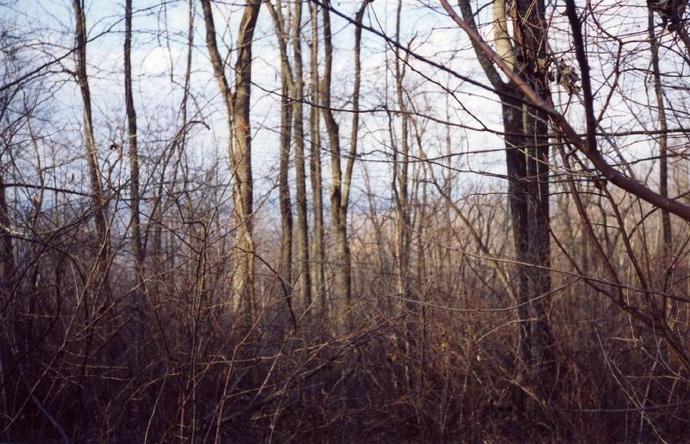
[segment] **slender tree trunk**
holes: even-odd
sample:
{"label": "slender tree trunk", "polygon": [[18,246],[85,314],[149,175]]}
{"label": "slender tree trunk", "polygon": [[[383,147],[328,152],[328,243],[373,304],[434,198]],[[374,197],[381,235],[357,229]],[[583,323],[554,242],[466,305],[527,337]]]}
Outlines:
{"label": "slender tree trunk", "polygon": [[[6,195],[6,189],[3,175],[4,171],[2,159],[0,157],[0,277],[0,302],[4,305],[10,301],[12,289],[14,285],[15,267],[14,254],[12,236],[10,232],[11,222],[8,210]],[[12,358],[12,334],[9,332],[0,339],[0,408],[9,415],[14,413],[14,407],[12,402],[10,402],[7,395],[9,391],[7,367],[8,369]],[[13,329],[7,328],[11,331],[16,331],[16,325]],[[2,151],[6,148],[3,142]],[[0,117],[5,113],[0,111]],[[0,102],[0,105],[7,105]],[[0,99],[4,98],[0,95]]]}
{"label": "slender tree trunk", "polygon": [[283,280],[289,284],[289,298],[292,294],[293,279],[292,275],[293,219],[290,187],[289,182],[289,167],[291,144],[292,106],[290,97],[293,79],[287,52],[287,41],[288,37],[285,30],[285,21],[282,15],[281,5],[278,1],[276,6],[270,3],[266,3],[274,22],[280,55],[281,79],[281,117],[280,140],[279,184],[279,193],[281,220],[281,233],[280,272]]}
{"label": "slender tree trunk", "polygon": [[281,66],[281,118],[280,141],[279,187],[279,192],[281,219],[281,259],[280,261],[282,278],[289,284],[290,290],[292,287],[292,249],[293,239],[292,235],[293,225],[293,221],[289,181],[290,144],[291,140],[291,107],[289,95],[290,83],[287,67]]}
{"label": "slender tree trunk", "polygon": [[304,131],[303,124],[303,107],[304,91],[302,45],[302,0],[297,0],[294,5],[294,9],[292,29],[292,38],[294,70],[292,95],[295,149],[296,200],[297,206],[297,254],[300,265],[299,276],[299,287],[300,301],[306,309],[312,305],[312,292],[309,249],[307,204]]}
{"label": "slender tree trunk", "polygon": [[344,175],[341,164],[341,153],[338,124],[335,120],[331,106],[331,83],[333,54],[332,37],[330,18],[330,0],[324,2],[323,13],[324,51],[324,72],[321,84],[321,104],[330,146],[331,164],[331,194],[330,198],[332,226],[334,230],[335,244],[335,289],[342,293],[342,301],[337,301],[337,316],[342,324],[352,325],[352,282],[350,246],[347,237],[348,211],[350,187],[355,159],[357,154],[359,117],[359,100],[361,81],[361,25],[366,7],[372,0],[363,0],[356,16],[355,37],[355,81],[352,100],[353,106],[353,113],[351,140]]}
{"label": "slender tree trunk", "polygon": [[343,188],[341,204],[341,212],[347,218],[353,171],[358,149],[359,139],[359,124],[361,77],[361,50],[362,24],[367,5],[374,0],[362,0],[355,17],[354,42],[354,83],[352,97],[352,116],[350,142],[343,179]]}
{"label": "slender tree trunk", "polygon": [[[11,228],[11,221],[7,199],[4,174],[6,170],[4,157],[10,152],[9,142],[3,133],[0,138],[0,276],[4,277],[0,281],[0,303],[5,303],[5,299],[6,293],[9,289],[11,279],[14,275],[15,266]],[[0,125],[5,125],[8,111],[10,107],[10,102],[13,95],[10,91],[5,91],[0,94]],[[5,73],[9,78],[9,62],[5,66]],[[5,81],[5,75],[2,80]]]}
{"label": "slender tree trunk", "polygon": [[310,2],[310,19],[311,31],[310,54],[310,96],[312,104],[310,108],[310,133],[311,137],[310,156],[310,175],[312,191],[312,201],[314,216],[314,227],[311,250],[312,250],[313,294],[319,299],[322,312],[328,313],[328,302],[325,284],[325,277],[324,266],[325,262],[324,227],[322,183],[321,140],[319,110],[320,101],[319,86],[319,74],[318,67],[319,53],[318,12],[316,3]]}
{"label": "slender tree trunk", "polygon": [[15,266],[13,248],[12,235],[10,231],[11,223],[6,197],[6,189],[4,184],[3,169],[3,163],[0,161],[0,274],[3,278],[0,281],[0,301],[5,302],[5,297],[9,294],[11,282],[13,281]]}
{"label": "slender tree trunk", "polygon": [[[405,74],[405,70],[401,65],[405,62],[401,59],[399,47],[396,46],[395,55],[395,68],[396,91],[398,106],[401,112],[401,120],[400,145],[394,147],[399,153],[395,152],[395,157],[401,160],[394,165],[395,170],[394,174],[397,178],[395,197],[398,215],[396,223],[397,227],[397,255],[398,269],[396,274],[397,295],[407,301],[410,296],[409,286],[410,228],[409,187],[409,118],[404,93],[403,82]],[[396,42],[400,45],[400,20],[403,0],[399,0],[396,15]],[[408,301],[404,305],[413,312],[417,309],[415,304]],[[414,318],[413,313],[409,314]]]}
{"label": "slender tree trunk", "polygon": [[[11,222],[6,197],[6,189],[4,179],[4,165],[0,157],[0,277],[0,303],[7,304],[10,300],[15,280],[15,264],[11,228]],[[9,385],[7,368],[10,368],[13,353],[11,344],[17,342],[11,338],[17,333],[16,319],[12,328],[8,328],[8,332],[0,340],[0,405],[8,415],[14,412],[14,404],[8,399]],[[0,122],[4,114],[3,108],[0,112]],[[0,152],[5,152],[6,147],[4,143]],[[8,104],[0,102],[0,106],[4,107]],[[0,100],[5,99],[1,95]]]}
{"label": "slender tree trunk", "polygon": [[335,240],[335,256],[334,291],[337,296],[333,300],[336,322],[342,326],[349,325],[351,302],[351,263],[349,247],[347,240],[347,216],[342,213],[343,206],[342,193],[342,180],[341,155],[339,127],[334,117],[331,105],[331,86],[333,51],[329,6],[330,2],[326,0],[322,9],[323,16],[324,50],[324,71],[321,81],[321,105],[330,147],[331,169],[331,182],[330,201],[331,223]]}
{"label": "slender tree trunk", "polygon": [[[657,103],[658,122],[660,133],[658,140],[659,152],[659,194],[665,198],[668,198],[668,138],[667,131],[668,127],[663,93],[663,89],[659,59],[659,42],[655,34],[654,25],[654,16],[651,10],[649,12],[649,24],[648,28],[651,47],[651,58],[654,81],[654,92]],[[662,225],[662,242],[663,254],[665,263],[668,263],[668,257],[672,252],[672,243],[673,239],[672,234],[670,212],[666,209],[660,209]]]}
{"label": "slender tree trunk", "polygon": [[410,247],[411,243],[410,232],[411,225],[409,187],[409,162],[410,140],[409,120],[403,83],[406,71],[404,67],[406,60],[401,59],[400,48],[401,16],[403,1],[399,0],[396,11],[396,25],[395,38],[397,44],[395,48],[395,83],[397,104],[401,119],[399,143],[395,143],[395,137],[391,137],[394,152],[393,179],[394,200],[396,207],[396,271],[395,275],[397,296],[402,299],[400,306],[404,309],[405,328],[404,351],[410,358],[411,365],[405,365],[405,373],[404,378],[407,385],[411,386],[415,384],[410,367],[417,368],[422,364],[418,361],[417,335],[418,307],[416,302],[412,300],[409,283]]}
{"label": "slender tree trunk", "polygon": [[[657,115],[660,134],[658,139],[659,153],[659,194],[668,200],[668,128],[659,57],[659,47],[660,43],[655,33],[653,12],[650,8],[648,15],[648,30],[651,48],[651,60],[654,82],[654,92],[657,103]],[[661,257],[661,269],[664,274],[662,282],[663,294],[667,294],[673,278],[672,272],[673,260],[673,238],[670,212],[662,207],[660,211],[661,219],[661,245],[659,249]],[[660,382],[648,386],[647,401],[653,404],[663,404],[664,393],[668,393],[669,387],[665,387],[663,375],[663,365],[654,365],[653,370]],[[654,314],[665,327],[669,319],[677,315],[678,307],[676,301],[664,296],[659,302],[660,312]],[[653,351],[657,353],[657,359],[662,362],[668,362],[668,346],[666,342],[654,340],[650,343],[658,342],[658,348]]]}
{"label": "slender tree trunk", "polygon": [[[108,202],[103,193],[94,133],[91,100],[86,61],[86,46],[87,42],[86,21],[82,0],[72,0],[75,23],[75,76],[80,89],[83,107],[83,135],[85,143],[87,166],[91,190],[91,211],[93,212],[96,232],[95,259],[85,284],[82,306],[85,329],[84,340],[81,346],[82,351],[81,364],[78,384],[80,388],[79,397],[82,414],[86,414],[89,405],[95,394],[109,388],[101,388],[93,385],[90,376],[99,372],[93,364],[99,364],[100,352],[105,354],[105,366],[113,366],[116,354],[121,353],[118,344],[109,337],[115,329],[111,322],[111,291],[109,279],[109,267],[110,245],[108,219]],[[98,328],[103,334],[97,335],[93,319],[102,318]],[[104,348],[95,343],[101,338],[106,338]]]}
{"label": "slender tree trunk", "polygon": [[[132,90],[131,44],[132,32],[132,0],[126,0],[125,5],[125,30],[124,53],[124,66],[125,88],[126,111],[128,124],[128,132],[130,175],[131,221],[131,236],[132,250],[137,263],[137,268],[143,266],[144,256],[140,226],[139,169],[139,165],[137,135],[137,119]],[[140,271],[136,274],[141,275]]]}
{"label": "slender tree trunk", "polygon": [[[4,174],[6,170],[3,157],[10,152],[9,143],[3,133],[0,139],[0,274],[3,278],[0,281],[0,303],[6,303],[5,298],[8,294],[15,269],[15,265],[11,227],[11,221],[7,199]],[[5,91],[0,96],[0,124],[4,125],[10,105],[12,95],[9,91]],[[0,366],[0,377],[2,369]],[[10,70],[6,67],[6,72]]]}
{"label": "slender tree trunk", "polygon": [[73,10],[76,24],[75,37],[76,78],[79,85],[83,104],[83,127],[86,149],[86,153],[92,198],[92,203],[98,243],[98,252],[95,267],[96,276],[99,281],[95,284],[99,294],[109,298],[110,290],[108,271],[108,260],[110,249],[108,221],[108,203],[102,190],[101,175],[97,157],[97,151],[94,134],[90,91],[86,63],[86,21],[82,0],[72,0]]}

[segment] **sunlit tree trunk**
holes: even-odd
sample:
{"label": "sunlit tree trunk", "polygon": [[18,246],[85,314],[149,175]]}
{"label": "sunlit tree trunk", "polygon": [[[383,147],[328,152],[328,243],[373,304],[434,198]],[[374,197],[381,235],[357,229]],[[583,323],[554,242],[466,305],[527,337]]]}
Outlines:
{"label": "sunlit tree trunk", "polygon": [[212,12],[210,0],[202,0],[202,4],[206,28],[206,42],[214,71],[214,75],[224,98],[228,118],[230,167],[234,179],[233,186],[234,219],[235,227],[234,271],[232,284],[238,310],[244,315],[245,320],[251,321],[253,317],[254,291],[254,255],[253,222],[253,190],[251,160],[250,100],[251,80],[252,46],[254,32],[261,4],[260,0],[251,0],[245,6],[237,38],[237,57],[235,65],[235,90],[231,92],[224,70],[224,64],[217,46]]}
{"label": "sunlit tree trunk", "polygon": [[253,184],[251,160],[250,99],[251,83],[252,46],[255,27],[261,4],[261,0],[250,0],[245,7],[237,37],[237,58],[235,66],[235,90],[232,97],[233,140],[231,167],[235,175],[234,198],[235,221],[237,225],[236,238],[236,255],[235,262],[236,270],[233,281],[233,287],[242,304],[241,311],[251,320],[254,300],[254,259],[255,249],[253,235]]}
{"label": "sunlit tree trunk", "polygon": [[325,261],[324,228],[322,181],[321,146],[320,120],[319,107],[320,102],[319,85],[319,72],[318,68],[319,52],[318,13],[317,6],[310,1],[310,21],[311,31],[310,54],[310,99],[312,103],[310,110],[310,134],[311,138],[310,155],[310,176],[312,192],[312,203],[314,215],[314,223],[311,249],[313,265],[312,269],[313,277],[313,293],[320,301],[321,309],[324,313],[328,311],[328,303],[325,285],[325,278],[324,265]]}

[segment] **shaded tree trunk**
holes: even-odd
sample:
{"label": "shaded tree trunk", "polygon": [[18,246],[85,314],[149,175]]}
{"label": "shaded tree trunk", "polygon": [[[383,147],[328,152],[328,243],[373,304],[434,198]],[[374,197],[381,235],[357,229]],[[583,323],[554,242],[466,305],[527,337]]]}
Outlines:
{"label": "shaded tree trunk", "polygon": [[[398,269],[396,275],[398,296],[407,301],[410,297],[409,281],[410,235],[409,180],[409,118],[403,85],[405,70],[403,66],[406,62],[401,59],[399,47],[396,46],[395,55],[396,59],[395,67],[396,92],[398,107],[401,112],[400,144],[394,146],[395,151],[394,180],[395,199],[398,213],[397,222],[397,255]],[[396,15],[396,42],[400,45],[400,20],[403,0],[399,0]],[[404,304],[412,316],[416,308],[416,304],[408,302]]]}
{"label": "shaded tree trunk", "polygon": [[289,96],[289,75],[285,72],[287,67],[281,66],[281,118],[280,141],[279,180],[279,191],[281,222],[281,257],[280,261],[282,278],[289,284],[290,290],[292,287],[292,255],[293,235],[292,237],[293,223],[291,196],[289,182],[289,169],[291,134],[291,108]]}
{"label": "shaded tree trunk", "polygon": [[140,225],[140,205],[139,190],[140,186],[139,175],[139,164],[137,134],[137,119],[132,90],[131,44],[132,32],[132,0],[126,0],[125,5],[125,27],[124,60],[125,96],[128,127],[129,156],[130,168],[131,230],[131,238],[132,250],[138,267],[143,266],[144,256]]}
{"label": "shaded tree trunk", "polygon": [[[5,181],[6,162],[3,158],[6,153],[9,153],[9,145],[3,133],[0,138],[0,244],[0,277],[0,301],[5,302],[11,288],[15,270],[15,265],[13,245],[11,229],[11,221],[7,199]],[[9,109],[11,95],[6,92],[0,95],[0,122],[3,126]],[[3,363],[0,361],[0,376],[2,376],[2,367]],[[0,347],[0,354],[3,350]],[[4,356],[0,356],[0,360]]]}
{"label": "shaded tree trunk", "polygon": [[333,227],[335,240],[335,291],[342,293],[342,298],[337,298],[335,302],[338,320],[343,325],[352,325],[352,271],[350,247],[347,236],[349,197],[351,182],[358,144],[359,108],[359,99],[361,83],[361,26],[365,9],[370,0],[363,0],[356,16],[354,58],[355,79],[352,100],[352,126],[351,139],[344,174],[342,169],[339,127],[334,117],[331,102],[331,87],[333,52],[331,23],[330,18],[330,1],[324,1],[323,14],[324,54],[324,72],[321,84],[321,104],[330,147],[331,167],[331,193],[330,197],[331,221]]}
{"label": "shaded tree trunk", "polygon": [[[517,234],[516,245],[520,260],[531,265],[521,271],[526,277],[528,288],[521,291],[520,300],[531,308],[535,320],[529,323],[532,331],[526,332],[527,338],[525,346],[529,347],[526,365],[530,368],[534,367],[535,384],[544,397],[550,397],[555,382],[553,340],[548,322],[545,297],[551,292],[550,257],[550,227],[549,184],[549,133],[548,128],[549,116],[542,110],[522,104],[522,127],[518,134],[524,135],[522,143],[512,146],[521,148],[522,152],[514,150],[509,162],[509,175],[517,180],[514,184],[514,193],[525,196],[514,201],[514,209],[519,214],[513,225]],[[513,19],[514,31],[516,70],[542,99],[549,98],[548,73],[543,61],[547,60],[547,25],[545,19],[545,6],[543,0],[517,0]],[[527,215],[522,221],[521,212]],[[511,166],[515,175],[510,174]]]}
{"label": "shaded tree trunk", "polygon": [[[520,354],[523,364],[523,376],[533,376],[532,383],[544,397],[550,396],[555,377],[553,371],[554,358],[553,341],[547,319],[544,297],[551,291],[550,262],[548,162],[549,158],[548,115],[542,110],[525,104],[526,98],[513,81],[504,82],[488,57],[473,39],[473,46],[479,62],[501,100],[505,139],[509,202],[516,260],[520,262],[516,268],[516,277],[520,324],[519,332]],[[548,74],[540,60],[546,60],[546,24],[544,18],[544,3],[540,0],[518,0],[511,12],[513,23],[513,39],[509,36],[506,21],[507,13],[504,0],[494,0],[494,15],[494,39],[497,54],[543,99],[548,98]],[[460,7],[464,20],[475,29],[474,18],[469,0],[460,0]]]}
{"label": "shaded tree trunk", "polygon": [[309,250],[306,180],[305,161],[305,147],[303,121],[304,117],[303,110],[304,89],[301,26],[302,28],[302,0],[297,0],[294,4],[292,31],[293,58],[294,70],[292,96],[295,149],[296,199],[297,209],[297,255],[300,266],[299,273],[299,298],[305,309],[312,305],[312,291]]}
{"label": "shaded tree trunk", "polygon": [[110,246],[108,220],[108,202],[103,193],[101,181],[101,174],[97,156],[97,149],[95,141],[91,103],[91,97],[86,62],[86,46],[87,42],[86,29],[86,20],[82,0],[72,0],[75,23],[75,43],[76,47],[75,54],[76,64],[75,75],[80,89],[83,106],[83,134],[85,142],[88,171],[92,196],[91,203],[95,222],[97,238],[97,258],[94,268],[97,281],[96,286],[98,294],[103,295],[109,300],[110,288],[108,273],[108,260],[110,252]]}
{"label": "shaded tree trunk", "polygon": [[289,298],[292,293],[293,279],[292,275],[293,219],[290,187],[289,182],[289,168],[291,144],[292,106],[290,97],[292,86],[292,76],[287,53],[287,36],[284,28],[285,22],[282,16],[280,1],[276,8],[270,3],[266,3],[274,21],[281,60],[280,64],[281,86],[281,109],[279,177],[278,181],[281,219],[281,237],[280,272],[283,280],[289,284]]}
{"label": "shaded tree trunk", "polygon": [[343,214],[343,209],[348,206],[343,204],[343,196],[340,137],[338,124],[335,119],[331,106],[331,87],[333,52],[330,16],[330,2],[326,0],[322,9],[323,18],[324,70],[321,82],[321,107],[328,137],[331,165],[331,180],[330,201],[331,223],[334,236],[334,263],[335,267],[334,276],[334,297],[332,301],[335,310],[336,322],[341,325],[349,324],[350,311],[351,307],[351,262],[349,246],[347,239],[347,214]]}
{"label": "shaded tree trunk", "polygon": [[[666,109],[664,101],[662,80],[659,59],[659,48],[660,44],[655,33],[654,26],[654,15],[650,8],[649,17],[649,25],[648,29],[651,47],[651,59],[654,83],[654,94],[656,99],[657,105],[658,122],[660,133],[658,140],[659,156],[659,194],[668,199],[668,128],[666,114]],[[670,212],[665,208],[660,209],[662,225],[662,253],[664,256],[664,263],[668,263],[668,257],[672,252],[672,245],[673,239],[671,227],[671,221]]]}

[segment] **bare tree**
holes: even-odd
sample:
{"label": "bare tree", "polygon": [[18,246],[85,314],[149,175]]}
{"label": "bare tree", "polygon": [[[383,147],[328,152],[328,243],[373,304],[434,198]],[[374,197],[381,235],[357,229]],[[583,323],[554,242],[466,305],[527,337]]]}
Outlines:
{"label": "bare tree", "polygon": [[[487,77],[500,98],[502,107],[508,178],[508,190],[514,243],[517,261],[517,277],[520,325],[520,341],[524,372],[537,365],[537,369],[553,366],[552,341],[542,297],[550,292],[551,284],[548,270],[550,262],[549,207],[549,194],[548,175],[549,151],[548,114],[539,108],[523,105],[525,99],[519,88],[512,81],[504,82],[487,54],[473,41],[476,55]],[[494,0],[494,40],[505,66],[533,88],[535,94],[544,99],[549,98],[548,75],[541,60],[546,60],[546,29],[544,3],[539,1],[517,1],[513,15],[514,37],[509,36],[506,21],[507,14],[504,0]],[[476,29],[473,12],[469,0],[460,2],[461,11],[466,24]],[[545,375],[540,377],[539,385],[554,377]],[[530,307],[531,305],[536,322],[527,321],[533,317]]]}
{"label": "bare tree", "polygon": [[86,18],[83,6],[83,0],[72,0],[75,23],[75,56],[76,62],[75,77],[80,89],[83,108],[83,132],[92,198],[92,207],[96,228],[98,244],[97,258],[94,268],[97,282],[90,284],[109,299],[110,287],[108,274],[110,250],[110,243],[108,217],[108,202],[102,188],[101,175],[94,133],[91,97],[86,61],[86,47],[87,43]]}
{"label": "bare tree", "polygon": [[252,53],[253,37],[261,2],[253,0],[245,6],[237,38],[237,56],[235,64],[235,89],[231,92],[224,70],[224,64],[217,46],[212,12],[210,0],[202,0],[202,4],[206,26],[206,42],[218,85],[225,102],[229,130],[231,135],[228,142],[231,168],[234,177],[233,192],[235,224],[235,269],[233,277],[233,287],[240,310],[249,321],[253,317],[254,291],[254,258],[253,221],[253,191],[251,157],[251,136],[249,115],[250,102]]}
{"label": "bare tree", "polygon": [[289,61],[287,48],[288,36],[285,19],[282,13],[282,2],[277,2],[275,8],[271,2],[267,4],[273,19],[281,58],[280,65],[281,93],[280,111],[281,115],[280,122],[280,146],[279,177],[278,181],[281,219],[281,257],[280,262],[282,278],[290,284],[291,293],[293,280],[292,265],[293,231],[293,221],[291,195],[289,182],[289,178],[292,126],[292,106],[290,97],[293,80],[293,76]]}
{"label": "bare tree", "polygon": [[237,295],[245,305],[244,311],[251,317],[254,298],[254,271],[253,208],[253,190],[251,156],[250,105],[252,50],[253,38],[261,3],[257,0],[252,0],[245,6],[237,38],[237,58],[235,66],[235,90],[232,96],[233,124],[233,133],[234,143],[231,163],[235,176],[234,208],[235,214],[235,221],[238,225],[236,237],[238,254],[236,258],[236,269],[233,286]]}
{"label": "bare tree", "polygon": [[128,135],[130,170],[131,227],[132,243],[132,250],[138,266],[143,266],[144,254],[141,234],[140,207],[140,203],[139,190],[140,186],[139,175],[139,160],[137,134],[137,119],[132,90],[131,44],[132,36],[132,0],[126,0],[125,5],[125,30],[124,53],[124,66],[125,88],[126,110],[128,126]]}
{"label": "bare tree", "polygon": [[[661,133],[658,140],[659,154],[659,194],[667,200],[669,196],[668,189],[668,136],[667,132],[668,128],[659,59],[659,44],[654,26],[654,15],[651,8],[649,14],[648,28],[651,50],[651,62],[654,81],[654,93],[657,103],[658,123]],[[666,209],[661,209],[662,227],[662,237],[663,255],[668,257],[672,252],[672,234],[670,212]]]}
{"label": "bare tree", "polygon": [[[15,268],[14,251],[12,237],[11,226],[10,207],[7,202],[7,191],[4,178],[9,167],[9,143],[12,130],[10,126],[6,122],[10,120],[9,114],[11,101],[14,95],[14,91],[11,90],[0,93],[0,124],[4,130],[0,136],[2,143],[0,150],[0,239],[2,253],[0,253],[0,275],[7,277],[2,282],[0,289],[3,299],[9,295],[11,285],[11,281],[10,277],[14,276]],[[12,71],[10,64],[15,62],[10,54],[5,63],[4,70],[4,74],[2,80],[6,82]]]}
{"label": "bare tree", "polygon": [[[685,1],[649,2],[644,9],[627,2],[551,4],[536,0],[406,2],[252,1],[238,5],[202,0],[200,10],[206,25],[205,42],[195,42],[196,0],[140,5],[131,0],[115,15],[73,0],[75,36],[63,35],[62,15],[52,5],[0,1],[0,302],[0,435],[11,441],[252,441],[440,441],[581,441],[682,442],[688,421],[690,212],[687,184],[690,102],[683,34],[688,11]],[[123,52],[110,57],[111,43],[124,40]],[[221,141],[211,127],[221,117]]]}
{"label": "bare tree", "polygon": [[353,119],[352,126],[353,136],[347,157],[344,174],[341,162],[342,155],[339,126],[334,117],[331,100],[331,86],[333,58],[332,30],[330,16],[330,1],[324,2],[323,15],[324,70],[321,82],[321,103],[330,149],[331,171],[331,183],[330,200],[331,222],[334,231],[335,245],[335,290],[342,295],[341,301],[336,301],[337,317],[340,323],[351,324],[352,298],[352,269],[350,247],[347,237],[349,197],[354,163],[357,149],[357,136],[359,121],[359,101],[361,74],[360,53],[361,25],[366,5],[371,2],[365,0],[361,5],[356,18],[355,55],[355,81],[353,95]]}
{"label": "bare tree", "polygon": [[319,117],[320,113],[319,66],[319,51],[318,12],[316,3],[309,2],[310,16],[310,27],[311,31],[310,38],[310,98],[311,102],[310,113],[310,177],[312,192],[312,203],[314,214],[314,226],[311,249],[314,295],[318,297],[322,310],[325,314],[328,309],[327,295],[325,285],[325,276],[324,267],[325,261],[324,224],[322,182],[321,144],[320,121]]}
{"label": "bare tree", "polygon": [[[406,70],[407,57],[402,60],[400,46],[395,47],[395,76],[397,105],[401,113],[400,142],[398,146],[393,139],[393,157],[394,161],[393,184],[394,197],[397,209],[397,260],[398,264],[397,277],[397,294],[406,301],[410,298],[409,278],[410,248],[411,237],[410,230],[409,167],[410,148],[409,135],[409,116],[405,96],[405,92],[403,84]],[[399,0],[396,13],[396,42],[400,44],[402,1]],[[411,312],[412,318],[416,308],[416,304],[407,301],[406,306]]]}
{"label": "bare tree", "polygon": [[300,264],[299,281],[300,300],[306,309],[312,305],[312,291],[309,248],[306,181],[304,129],[303,125],[304,117],[303,107],[304,97],[304,84],[302,46],[302,0],[294,2],[294,9],[292,17],[292,39],[294,70],[292,95],[293,113],[292,111],[295,149],[296,196],[297,210],[297,244],[298,260]]}
{"label": "bare tree", "polygon": [[327,133],[330,153],[331,169],[330,211],[332,228],[335,240],[335,270],[334,289],[340,295],[333,302],[338,323],[346,323],[345,316],[348,316],[351,302],[352,291],[351,286],[351,267],[349,251],[347,240],[347,221],[346,214],[343,215],[341,150],[339,126],[335,119],[331,103],[331,86],[333,59],[333,48],[329,4],[328,0],[322,9],[323,19],[324,69],[320,86],[320,102]]}

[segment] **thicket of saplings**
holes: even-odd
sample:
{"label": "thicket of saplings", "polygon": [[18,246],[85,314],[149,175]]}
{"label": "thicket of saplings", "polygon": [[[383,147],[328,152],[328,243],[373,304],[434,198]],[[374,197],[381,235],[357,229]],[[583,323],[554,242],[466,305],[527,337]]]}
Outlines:
{"label": "thicket of saplings", "polygon": [[[278,262],[279,233],[270,216],[257,217],[257,269],[251,313],[239,308],[232,292],[232,223],[213,201],[182,209],[196,225],[171,216],[145,228],[150,240],[143,265],[133,261],[127,237],[112,224],[107,281],[99,280],[93,266],[99,253],[87,206],[65,205],[28,225],[51,234],[40,241],[15,241],[16,274],[6,277],[2,303],[2,377],[0,395],[4,439],[33,442],[171,442],[179,440],[198,442],[319,441],[458,440],[496,442],[516,440],[613,441],[678,440],[688,429],[688,374],[662,336],[633,314],[644,311],[649,297],[637,284],[623,289],[623,301],[607,280],[584,280],[581,275],[596,276],[602,262],[583,233],[570,197],[557,192],[552,228],[552,267],[553,293],[544,296],[553,344],[547,373],[525,361],[517,330],[534,319],[520,319],[511,276],[519,264],[510,261],[512,244],[504,196],[499,193],[476,193],[453,208],[431,193],[415,204],[408,298],[396,291],[394,214],[362,210],[352,218],[353,298],[343,319],[337,319],[340,289],[333,287],[333,262],[326,263],[326,307],[317,298],[306,308],[271,265]],[[657,223],[650,219],[631,236],[604,220],[611,209],[605,199],[592,200],[602,211],[592,222],[619,274],[636,283],[641,276],[656,288],[665,285],[668,294],[686,294],[688,257],[684,248],[671,271],[659,265]],[[684,300],[665,300],[672,331],[682,339],[687,337],[688,309]],[[624,215],[634,221],[649,210],[637,201],[621,199]],[[479,245],[455,210],[465,213],[484,245]]]}

